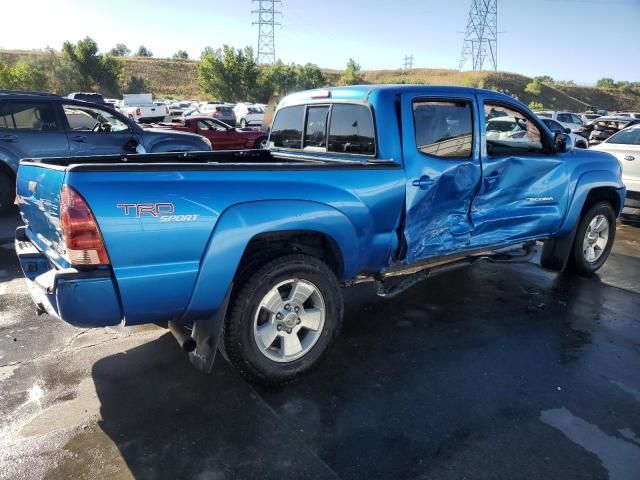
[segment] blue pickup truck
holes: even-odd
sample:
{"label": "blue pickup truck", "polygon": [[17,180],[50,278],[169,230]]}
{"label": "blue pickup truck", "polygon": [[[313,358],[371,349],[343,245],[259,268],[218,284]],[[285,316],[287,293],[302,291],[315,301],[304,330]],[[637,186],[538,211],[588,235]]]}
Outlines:
{"label": "blue pickup truck", "polygon": [[[173,152],[211,149],[210,141],[201,136],[168,131],[164,129],[143,129],[121,114],[106,106],[44,93],[0,90],[0,216],[13,205],[15,193],[15,176],[20,158],[122,154],[137,152]],[[72,94],[81,95],[87,98],[92,94]]]}
{"label": "blue pickup truck", "polygon": [[18,179],[17,194],[25,226],[17,229],[16,250],[37,308],[79,326],[133,325],[165,322],[197,368],[209,372],[218,345],[243,375],[260,382],[287,382],[316,364],[340,328],[343,312],[342,286],[370,280],[380,295],[391,297],[430,275],[485,259],[501,263],[530,260],[536,241],[544,241],[540,262],[546,269],[592,273],[600,268],[610,253],[625,192],[618,160],[605,153],[574,149],[567,134],[553,133],[521,103],[501,93],[467,88],[391,85],[342,87],[298,93],[282,99],[274,118],[267,150],[41,159],[22,160]]}

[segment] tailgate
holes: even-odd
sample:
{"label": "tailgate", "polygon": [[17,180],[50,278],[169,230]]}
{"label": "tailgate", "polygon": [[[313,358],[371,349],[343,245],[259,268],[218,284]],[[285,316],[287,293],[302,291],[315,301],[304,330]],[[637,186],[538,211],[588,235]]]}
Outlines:
{"label": "tailgate", "polygon": [[61,252],[65,252],[59,224],[60,212],[60,193],[66,172],[64,168],[35,164],[21,164],[18,172],[17,185],[17,192],[21,215],[26,227],[26,235],[41,251],[45,252],[50,259],[60,266],[65,267],[69,265],[67,261],[61,257]]}

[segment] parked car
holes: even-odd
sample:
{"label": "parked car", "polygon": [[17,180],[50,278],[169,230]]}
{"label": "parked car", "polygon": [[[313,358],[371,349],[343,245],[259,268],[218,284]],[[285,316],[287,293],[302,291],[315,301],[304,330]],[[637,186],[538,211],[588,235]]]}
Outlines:
{"label": "parked car", "polygon": [[197,114],[202,115],[213,117],[230,125],[236,127],[236,117],[232,107],[227,105],[216,102],[207,102],[199,107]]}
{"label": "parked car", "polygon": [[626,207],[623,213],[631,217],[637,221],[640,217],[640,125],[637,124],[623,129],[612,135],[601,143],[593,147],[593,150],[603,151],[612,154],[618,159],[622,169],[622,179],[627,188],[624,206]]}
{"label": "parked car", "polygon": [[508,116],[499,116],[486,119],[486,130],[487,140],[496,141],[504,140],[516,142],[529,142],[530,140],[527,134],[527,122],[525,118]]}
{"label": "parked car", "polygon": [[540,117],[550,118],[562,124],[566,128],[570,128],[571,132],[582,136],[588,139],[588,133],[585,127],[585,123],[580,115],[571,112],[559,111],[536,111],[535,113]]}
{"label": "parked car", "polygon": [[594,120],[602,116],[603,115],[601,115],[597,113],[591,113],[589,112],[585,113],[579,114],[585,125]]}
{"label": "parked car", "polygon": [[621,117],[627,117],[635,119],[640,119],[640,113],[636,112],[616,112],[615,115]]}
{"label": "parked car", "polygon": [[589,123],[586,127],[590,145],[597,145],[619,131],[629,126],[639,124],[640,120],[636,120],[629,117],[611,116],[603,116]]}
{"label": "parked car", "polygon": [[106,106],[70,99],[48,94],[0,91],[0,213],[4,213],[13,205],[16,173],[20,159],[38,157],[60,157],[132,153],[138,151],[153,152],[210,150],[209,140],[197,135],[153,129],[144,130],[121,114]]}
{"label": "parked car", "polygon": [[100,105],[106,105],[106,102],[104,98],[101,94],[90,92],[75,92],[68,95],[68,98],[72,99],[85,101]]}
{"label": "parked car", "polygon": [[211,141],[213,150],[226,150],[249,149],[266,148],[267,133],[259,130],[244,130],[233,127],[212,117],[204,116],[191,116],[183,119],[176,119],[169,123],[162,123],[158,125],[159,127],[189,132],[204,136]]}
{"label": "parked car", "polygon": [[169,114],[169,108],[162,103],[158,105],[152,101],[152,94],[124,94],[120,107],[120,111],[130,119],[140,123],[153,123],[162,122]]}
{"label": "parked car", "polygon": [[262,124],[265,111],[264,107],[246,103],[239,103],[234,107],[234,112],[238,125],[243,128],[247,127],[256,126],[260,127]]}
{"label": "parked car", "polygon": [[[250,380],[275,383],[291,380],[315,366],[339,331],[344,309],[341,285],[371,280],[380,296],[390,298],[431,275],[488,258],[496,262],[530,261],[537,241],[544,241],[540,263],[549,270],[562,271],[569,262],[576,271],[589,274],[604,265],[615,239],[616,221],[625,193],[617,160],[607,153],[572,149],[566,134],[552,134],[522,103],[497,92],[467,88],[399,85],[365,85],[297,93],[282,99],[270,131],[271,150],[197,153],[190,162],[177,154],[76,159],[22,160],[17,192],[25,225],[16,231],[16,251],[38,309],[81,326],[132,325],[168,321],[170,330],[197,367],[210,372],[220,337],[230,362]],[[484,134],[485,115],[493,109],[526,121],[528,141],[490,140]]]}
{"label": "parked car", "polygon": [[583,136],[572,133],[570,128],[564,126],[555,120],[548,118],[544,117],[540,117],[540,120],[554,133],[565,133],[570,136],[572,141],[576,148],[581,148],[585,149],[588,148],[588,141]]}

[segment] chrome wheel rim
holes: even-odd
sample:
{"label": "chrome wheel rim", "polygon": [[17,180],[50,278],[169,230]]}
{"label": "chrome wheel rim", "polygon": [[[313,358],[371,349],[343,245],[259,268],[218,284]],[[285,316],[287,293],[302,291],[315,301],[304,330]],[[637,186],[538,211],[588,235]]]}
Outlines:
{"label": "chrome wheel rim", "polygon": [[587,227],[583,241],[583,255],[587,262],[593,263],[599,260],[603,254],[608,244],[609,234],[609,223],[607,219],[604,215],[600,214],[593,218]]}
{"label": "chrome wheel rim", "polygon": [[321,336],[324,327],[326,311],[324,299],[318,287],[307,280],[299,279],[290,279],[276,285],[264,296],[255,312],[253,324],[254,339],[261,353],[270,360],[280,363],[286,363],[294,361],[306,355],[313,347]]}

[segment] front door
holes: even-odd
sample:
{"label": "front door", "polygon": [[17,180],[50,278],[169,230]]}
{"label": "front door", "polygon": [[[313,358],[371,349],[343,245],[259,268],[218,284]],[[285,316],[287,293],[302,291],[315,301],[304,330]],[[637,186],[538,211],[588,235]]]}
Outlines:
{"label": "front door", "polygon": [[480,173],[478,131],[478,114],[474,96],[427,95],[405,94],[402,98],[402,123],[403,153],[406,176],[406,213],[404,233],[406,244],[405,262],[410,263],[459,252],[469,247],[473,229],[469,214],[471,204],[480,184]]}
{"label": "front door", "polygon": [[474,226],[471,244],[475,247],[493,246],[551,235],[559,228],[568,200],[569,189],[565,158],[574,152],[560,154],[553,151],[553,141],[537,119],[516,104],[501,100],[494,100],[491,94],[478,93],[479,105],[483,108],[481,125],[482,133],[482,180],[480,190],[473,204],[471,215]]}
{"label": "front door", "polygon": [[63,108],[67,123],[67,133],[71,156],[100,155],[107,155],[127,153],[131,153],[129,148],[134,137],[130,127],[121,119],[109,110],[93,106],[64,103]]}

